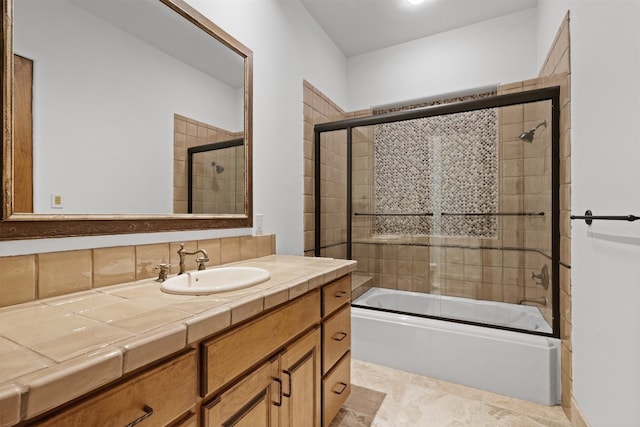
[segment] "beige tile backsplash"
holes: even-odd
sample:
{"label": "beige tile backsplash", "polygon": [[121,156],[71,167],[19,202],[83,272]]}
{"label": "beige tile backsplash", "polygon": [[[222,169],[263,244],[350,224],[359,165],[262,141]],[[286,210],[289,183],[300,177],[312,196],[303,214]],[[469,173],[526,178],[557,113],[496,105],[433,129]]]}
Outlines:
{"label": "beige tile backsplash", "polygon": [[135,246],[136,258],[136,263],[135,268],[136,276],[136,280],[139,280],[153,277],[157,275],[156,265],[170,262],[170,245],[164,244],[154,244],[150,245]]}
{"label": "beige tile backsplash", "polygon": [[224,264],[241,260],[241,237],[234,237],[232,238],[227,238],[221,241],[221,263]]}
{"label": "beige tile backsplash", "polygon": [[90,289],[92,284],[92,250],[80,250],[78,251],[72,251],[48,253],[38,255],[38,298],[45,298]]}
{"label": "beige tile backsplash", "polygon": [[135,276],[136,254],[135,247],[117,247],[113,248],[102,248],[93,250],[93,287],[98,287],[133,281],[135,280]]}
{"label": "beige tile backsplash", "polygon": [[[177,273],[179,261],[177,254],[179,242],[45,253],[5,257],[0,257],[0,308],[43,298],[59,296],[90,289],[156,277],[159,271],[155,268],[158,263],[171,263],[171,274]],[[206,250],[210,260],[206,266],[212,266],[274,254],[275,250],[275,235],[260,235],[211,239],[185,242],[185,249],[191,252],[200,249]],[[103,305],[108,305],[109,294],[95,299],[94,311],[98,312]],[[186,270],[196,269],[195,256],[187,256]],[[66,299],[65,304],[74,304]],[[81,305],[87,307],[85,300]],[[77,298],[82,299],[82,293]]]}
{"label": "beige tile backsplash", "polygon": [[[0,257],[0,305],[11,305],[33,300],[36,298],[36,255],[25,255],[27,256]],[[21,283],[21,286],[13,286],[12,283]]]}

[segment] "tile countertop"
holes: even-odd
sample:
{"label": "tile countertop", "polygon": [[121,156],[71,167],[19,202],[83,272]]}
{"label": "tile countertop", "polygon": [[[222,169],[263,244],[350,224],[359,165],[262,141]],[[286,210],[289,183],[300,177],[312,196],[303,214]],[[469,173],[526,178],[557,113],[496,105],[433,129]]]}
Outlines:
{"label": "tile countertop", "polygon": [[314,289],[355,270],[356,261],[281,255],[273,255],[232,264],[265,268],[270,272],[270,280],[246,289],[204,296],[173,295],[162,292],[159,283],[151,279],[96,289],[12,306],[0,309],[0,426],[11,425],[45,412],[114,380],[129,372],[181,350],[204,338]]}

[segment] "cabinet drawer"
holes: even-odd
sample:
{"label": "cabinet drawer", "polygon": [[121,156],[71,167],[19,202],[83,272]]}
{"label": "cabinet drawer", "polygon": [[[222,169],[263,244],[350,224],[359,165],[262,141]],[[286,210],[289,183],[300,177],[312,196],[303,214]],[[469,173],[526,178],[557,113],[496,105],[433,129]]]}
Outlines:
{"label": "cabinet drawer", "polygon": [[330,314],[343,304],[350,301],[351,295],[351,276],[347,275],[337,280],[331,284],[323,288],[322,289],[322,317],[326,316]]}
{"label": "cabinet drawer", "polygon": [[202,347],[204,370],[202,389],[203,398],[217,390],[283,346],[298,335],[320,321],[320,293],[316,291],[306,295],[282,308],[261,317],[227,333],[203,343]]}
{"label": "cabinet drawer", "polygon": [[163,426],[177,419],[195,406],[197,386],[196,375],[197,371],[195,351],[191,351],[113,387],[39,424],[46,426],[120,426],[127,425],[146,415],[145,419],[138,424],[141,426]]}
{"label": "cabinet drawer", "polygon": [[338,363],[335,367],[322,381],[323,408],[323,427],[327,427],[335,417],[339,410],[350,393],[351,386],[350,379],[350,369],[351,363],[350,352],[348,352]]}
{"label": "cabinet drawer", "polygon": [[350,349],[351,337],[351,330],[350,305],[347,305],[322,323],[322,341],[323,345],[322,370],[323,375],[327,373],[338,360]]}

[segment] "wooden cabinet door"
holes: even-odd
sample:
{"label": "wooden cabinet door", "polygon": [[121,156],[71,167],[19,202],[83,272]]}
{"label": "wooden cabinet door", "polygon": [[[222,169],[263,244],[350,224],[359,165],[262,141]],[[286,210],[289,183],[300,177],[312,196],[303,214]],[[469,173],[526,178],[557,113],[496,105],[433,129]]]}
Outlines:
{"label": "wooden cabinet door", "polygon": [[278,374],[278,359],[265,363],[245,377],[237,384],[217,397],[210,404],[203,406],[203,417],[204,425],[208,427],[228,426],[245,427],[265,427],[278,426],[278,408],[282,403],[282,386]]}
{"label": "wooden cabinet door", "polygon": [[280,424],[285,427],[320,427],[320,377],[320,328],[316,328],[288,347],[282,355],[280,361],[283,392],[283,400],[280,412]]}

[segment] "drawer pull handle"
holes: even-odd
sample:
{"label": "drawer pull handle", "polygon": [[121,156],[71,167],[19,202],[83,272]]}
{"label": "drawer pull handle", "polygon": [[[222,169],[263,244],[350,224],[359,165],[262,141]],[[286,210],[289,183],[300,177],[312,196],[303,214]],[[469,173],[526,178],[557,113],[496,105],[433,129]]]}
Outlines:
{"label": "drawer pull handle", "polygon": [[340,382],[336,384],[342,387],[339,391],[337,391],[335,385],[332,391],[336,394],[340,395],[346,390],[347,386],[347,384],[343,382]]}
{"label": "drawer pull handle", "polygon": [[290,398],[292,394],[292,381],[291,376],[292,378],[291,372],[287,370],[285,370],[282,372],[288,376],[288,388],[289,392],[287,393],[283,393],[284,396],[288,398]]}
{"label": "drawer pull handle", "polygon": [[144,405],[143,410],[146,413],[125,426],[127,427],[132,427],[138,424],[152,415],[153,415],[154,409],[147,405]]}
{"label": "drawer pull handle", "polygon": [[273,380],[277,382],[279,386],[279,390],[278,394],[279,400],[278,402],[273,401],[272,403],[276,406],[280,407],[282,404],[283,392],[282,385],[282,381],[280,378],[274,377],[273,376]]}
{"label": "drawer pull handle", "polygon": [[347,337],[347,333],[343,332],[338,332],[332,337],[333,339],[334,340],[339,342],[344,340],[343,339]]}
{"label": "drawer pull handle", "polygon": [[338,291],[340,292],[336,292],[335,297],[337,298],[341,298],[347,295],[349,293],[346,291]]}

